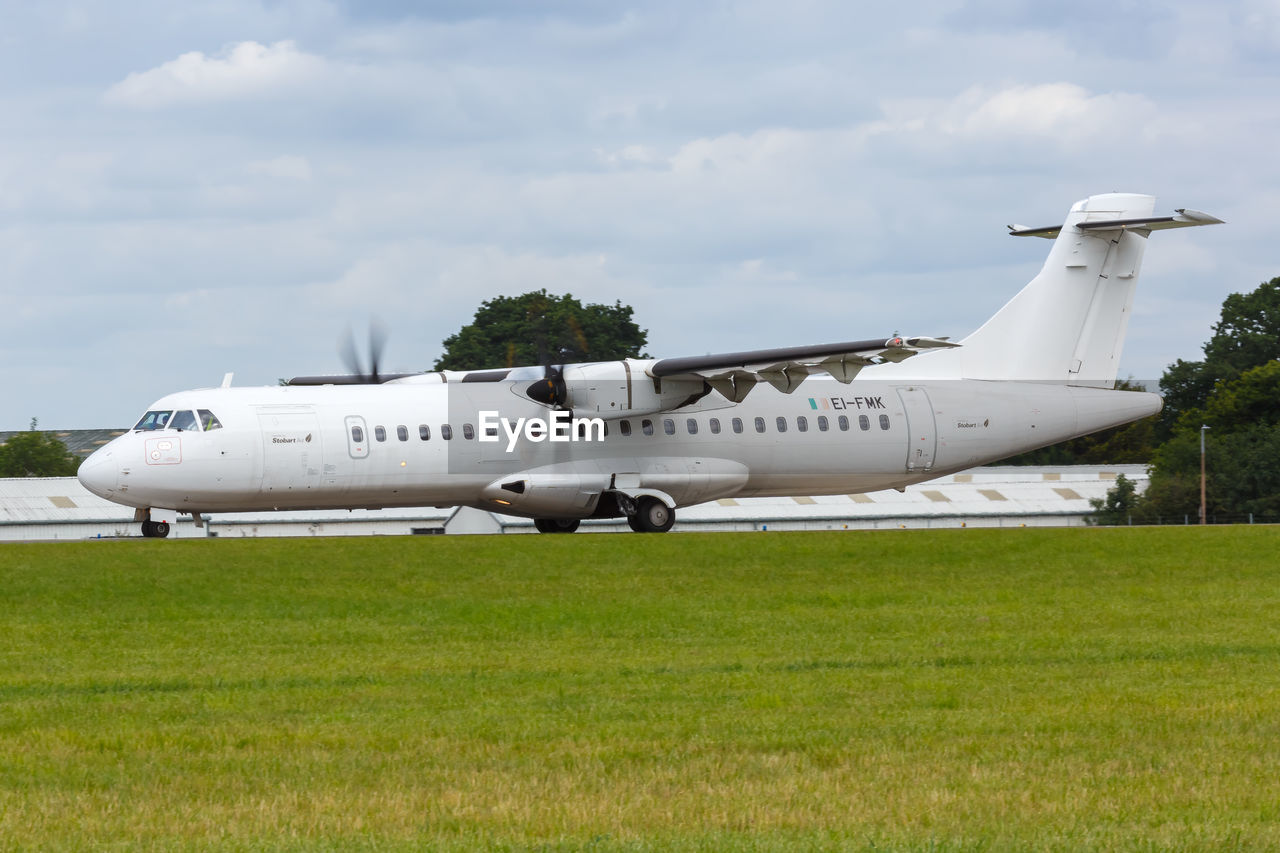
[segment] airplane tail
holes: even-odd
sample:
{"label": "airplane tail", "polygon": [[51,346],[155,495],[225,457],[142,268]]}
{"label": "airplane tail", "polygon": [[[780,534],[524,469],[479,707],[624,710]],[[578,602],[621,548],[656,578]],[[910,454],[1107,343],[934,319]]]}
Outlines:
{"label": "airplane tail", "polygon": [[1011,235],[1052,238],[1054,242],[1041,272],[990,319],[955,349],[937,356],[959,358],[962,378],[1047,382],[1107,388],[1114,387],[1142,259],[1151,231],[1219,223],[1218,219],[1195,211],[1180,210],[1173,216],[1154,216],[1154,196],[1116,193],[1092,196],[1073,205],[1063,225],[1041,228],[1010,226]]}

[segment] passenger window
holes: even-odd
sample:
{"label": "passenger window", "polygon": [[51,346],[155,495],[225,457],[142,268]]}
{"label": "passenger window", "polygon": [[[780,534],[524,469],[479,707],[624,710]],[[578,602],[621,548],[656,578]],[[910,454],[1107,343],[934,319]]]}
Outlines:
{"label": "passenger window", "polygon": [[882,430],[890,430],[890,420],[887,414],[881,414],[879,417],[880,426]]}
{"label": "passenger window", "polygon": [[631,436],[631,426],[629,421],[624,420],[619,422],[619,430],[622,436]]}
{"label": "passenger window", "polygon": [[176,412],[169,423],[169,428],[181,431],[195,430],[197,427],[197,421],[193,413],[188,410],[182,410]]}
{"label": "passenger window", "polygon": [[865,431],[870,429],[870,424],[868,416],[864,415],[859,415],[859,425],[860,429]]}
{"label": "passenger window", "polygon": [[721,425],[718,418],[710,418],[709,423],[709,429],[712,434],[719,434],[721,431]]}
{"label": "passenger window", "polygon": [[765,421],[764,417],[756,417],[754,420],[754,425],[757,433],[764,433],[766,428]]}
{"label": "passenger window", "polygon": [[663,421],[663,427],[666,435],[675,435],[675,427],[674,420],[670,418],[665,418]]}
{"label": "passenger window", "polygon": [[365,438],[363,429],[359,426],[351,426],[351,435],[352,441],[356,444],[362,444]]}
{"label": "passenger window", "polygon": [[443,424],[440,429],[441,437],[445,440],[451,440],[453,436],[452,426],[448,424]]}
{"label": "passenger window", "polygon": [[425,425],[420,425],[418,429],[420,438],[423,441],[428,441],[430,438],[430,431],[429,426]]}
{"label": "passenger window", "polygon": [[464,423],[462,429],[464,440],[473,440],[475,436],[474,426],[470,423]]}
{"label": "passenger window", "polygon": [[397,428],[397,436],[399,440],[403,442],[408,440],[408,431],[407,427],[403,425],[399,425]]}
{"label": "passenger window", "polygon": [[497,438],[499,434],[498,427],[496,426],[490,426],[486,428],[485,435],[490,438]]}
{"label": "passenger window", "polygon": [[386,431],[384,427],[378,424],[374,429],[375,439],[379,442],[385,442],[387,437]]}
{"label": "passenger window", "polygon": [[734,417],[731,422],[733,431],[734,433],[741,434],[744,428],[743,421],[739,417]]}
{"label": "passenger window", "polygon": [[162,411],[157,410],[147,412],[133,429],[143,431],[161,430],[165,429],[172,414],[172,410],[166,411]]}
{"label": "passenger window", "polygon": [[209,410],[201,409],[197,411],[202,431],[209,431],[222,428],[222,425],[215,415]]}
{"label": "passenger window", "polygon": [[652,436],[654,433],[654,427],[651,420],[646,419],[642,421],[642,431],[645,436]]}
{"label": "passenger window", "polygon": [[802,432],[806,432],[808,429],[808,424],[806,416],[797,416],[797,427],[798,431]]}
{"label": "passenger window", "polygon": [[786,418],[782,416],[778,416],[776,419],[776,423],[777,429],[779,433],[785,433],[787,430],[787,423]]}
{"label": "passenger window", "polygon": [[687,430],[690,435],[696,435],[698,431],[698,424],[695,418],[688,418],[686,422]]}
{"label": "passenger window", "polygon": [[817,424],[819,431],[825,432],[829,430],[829,422],[827,416],[817,416]]}
{"label": "passenger window", "polygon": [[848,431],[850,426],[848,417],[844,415],[840,415],[838,418],[838,426],[841,431]]}

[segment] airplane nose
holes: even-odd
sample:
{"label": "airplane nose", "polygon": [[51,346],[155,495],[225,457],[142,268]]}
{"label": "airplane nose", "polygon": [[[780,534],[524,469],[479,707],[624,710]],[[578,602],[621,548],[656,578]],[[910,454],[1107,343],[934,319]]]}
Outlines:
{"label": "airplane nose", "polygon": [[118,485],[118,468],[112,449],[102,448],[91,454],[79,467],[77,476],[81,484],[89,491],[103,498],[110,499],[114,496]]}

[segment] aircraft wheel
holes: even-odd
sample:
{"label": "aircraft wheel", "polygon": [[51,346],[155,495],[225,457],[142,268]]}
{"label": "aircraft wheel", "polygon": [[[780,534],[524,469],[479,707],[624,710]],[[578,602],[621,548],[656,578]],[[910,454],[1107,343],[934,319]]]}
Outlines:
{"label": "aircraft wheel", "polygon": [[643,496],[637,500],[637,512],[628,518],[628,522],[633,531],[645,533],[659,533],[669,531],[675,522],[675,513],[661,501],[651,496]]}
{"label": "aircraft wheel", "polygon": [[142,522],[141,528],[143,536],[149,538],[164,538],[168,536],[170,531],[170,525],[166,522],[154,522],[147,520]]}
{"label": "aircraft wheel", "polygon": [[579,528],[580,521],[576,519],[535,519],[535,528],[541,533],[573,533]]}

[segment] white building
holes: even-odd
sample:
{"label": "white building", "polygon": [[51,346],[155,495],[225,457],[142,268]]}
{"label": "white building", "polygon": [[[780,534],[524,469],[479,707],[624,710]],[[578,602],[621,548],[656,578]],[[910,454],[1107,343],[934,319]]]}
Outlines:
{"label": "white building", "polygon": [[[1139,492],[1145,490],[1149,478],[1144,465],[1064,466],[1042,468],[1007,466],[977,468],[904,489],[853,495],[726,499],[678,510],[675,531],[718,530],[825,530],[889,528],[1080,526],[1092,512],[1089,499],[1104,498],[1119,473],[1134,481]],[[183,515],[172,528],[171,538],[203,537],[385,535],[456,533],[534,533],[532,521],[466,508],[427,509],[337,510],[212,514],[203,529]],[[104,500],[84,490],[75,478],[0,479],[0,540],[53,540],[141,536],[133,510]],[[584,521],[581,531],[628,531],[623,519]]]}

